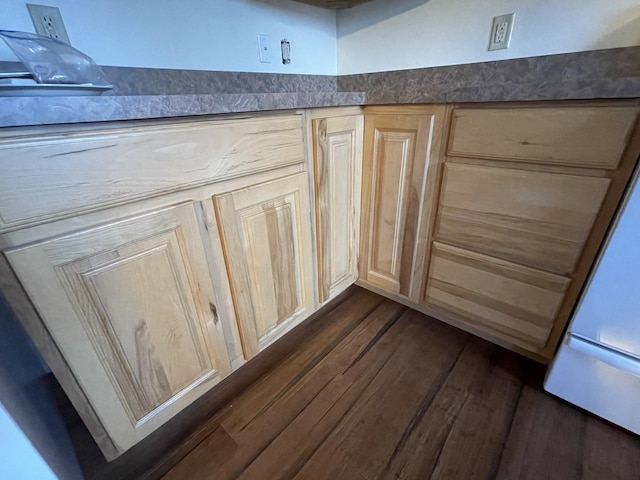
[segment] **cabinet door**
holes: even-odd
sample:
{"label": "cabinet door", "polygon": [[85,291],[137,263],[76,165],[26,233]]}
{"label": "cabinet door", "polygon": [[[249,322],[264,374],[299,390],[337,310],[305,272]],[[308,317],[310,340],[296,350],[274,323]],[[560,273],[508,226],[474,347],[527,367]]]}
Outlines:
{"label": "cabinet door", "polygon": [[362,195],[361,252],[360,276],[364,282],[384,291],[408,297],[419,295],[421,279],[421,258],[424,254],[424,239],[428,213],[422,211],[432,209],[426,204],[427,173],[433,174],[439,155],[439,139],[444,107],[434,107],[422,114],[375,113],[365,115],[364,153]]}
{"label": "cabinet door", "polygon": [[230,365],[216,306],[216,295],[211,285],[211,273],[208,268],[196,212],[192,203],[174,206],[8,251],[6,255],[109,435],[120,451],[125,450],[157,428],[230,372]]}
{"label": "cabinet door", "polygon": [[360,210],[360,199],[363,117],[360,115],[317,119],[313,120],[314,147],[316,230],[318,261],[319,294],[320,302],[324,302],[354,283],[357,278],[357,269]]}
{"label": "cabinet door", "polygon": [[214,197],[222,234],[225,253],[245,356],[251,358],[309,315],[314,309],[313,257],[311,237],[308,180],[307,173],[302,173]]}

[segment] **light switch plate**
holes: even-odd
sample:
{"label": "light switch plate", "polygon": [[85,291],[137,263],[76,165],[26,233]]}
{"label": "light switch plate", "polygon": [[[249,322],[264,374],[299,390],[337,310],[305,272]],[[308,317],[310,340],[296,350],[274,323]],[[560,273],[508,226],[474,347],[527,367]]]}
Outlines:
{"label": "light switch plate", "polygon": [[509,48],[513,27],[515,17],[515,13],[512,13],[494,17],[491,32],[489,47],[489,51]]}
{"label": "light switch plate", "polygon": [[259,57],[261,63],[271,63],[271,54],[270,39],[268,35],[264,34],[258,34],[258,39]]}

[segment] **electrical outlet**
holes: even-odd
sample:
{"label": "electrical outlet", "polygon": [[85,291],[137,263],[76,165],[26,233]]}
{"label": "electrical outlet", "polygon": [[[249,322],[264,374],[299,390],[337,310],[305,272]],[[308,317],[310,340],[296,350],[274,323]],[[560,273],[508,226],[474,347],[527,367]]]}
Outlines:
{"label": "electrical outlet", "polygon": [[26,4],[37,34],[50,37],[64,42],[70,44],[66,29],[63,22],[59,9],[55,7],[31,4]]}
{"label": "electrical outlet", "polygon": [[285,39],[281,39],[281,45],[282,63],[286,65],[291,63],[290,52],[290,42]]}
{"label": "electrical outlet", "polygon": [[515,13],[512,13],[494,17],[491,32],[489,47],[489,51],[509,48],[515,15]]}
{"label": "electrical outlet", "polygon": [[271,49],[270,45],[269,36],[265,34],[258,34],[258,39],[259,57],[261,63],[271,63]]}

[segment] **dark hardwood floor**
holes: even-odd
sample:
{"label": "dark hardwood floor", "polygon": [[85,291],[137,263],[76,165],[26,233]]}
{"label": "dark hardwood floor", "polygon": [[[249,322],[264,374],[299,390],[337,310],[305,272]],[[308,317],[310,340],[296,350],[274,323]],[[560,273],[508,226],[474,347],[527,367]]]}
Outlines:
{"label": "dark hardwood floor", "polygon": [[298,339],[300,343],[218,411],[209,414],[197,433],[187,438],[165,455],[156,467],[146,470],[147,478],[164,474],[164,480],[205,479],[430,479],[640,479],[640,439],[542,391],[542,383],[545,367],[362,289],[356,288],[332,310],[314,320],[313,335]]}

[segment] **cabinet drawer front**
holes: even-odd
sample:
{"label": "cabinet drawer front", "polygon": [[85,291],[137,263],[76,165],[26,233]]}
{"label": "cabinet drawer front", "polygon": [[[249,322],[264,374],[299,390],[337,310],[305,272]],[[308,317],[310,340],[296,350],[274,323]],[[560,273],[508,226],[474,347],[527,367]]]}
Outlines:
{"label": "cabinet drawer front", "polygon": [[447,243],[561,274],[572,273],[610,184],[610,179],[472,165],[449,164],[445,167],[441,198],[436,227],[436,238]]}
{"label": "cabinet drawer front", "polygon": [[462,320],[481,329],[493,331],[496,335],[525,347],[542,348],[545,344],[570,280],[565,277],[544,272],[435,242],[431,262],[425,295],[426,304],[452,313]]}
{"label": "cabinet drawer front", "polygon": [[66,215],[94,207],[114,204],[135,199],[303,162],[302,122],[300,115],[263,117],[254,119],[220,120],[142,127],[127,127],[96,132],[73,132],[0,142],[0,219],[4,226],[27,223],[57,216]]}
{"label": "cabinet drawer front", "polygon": [[615,169],[619,163],[638,114],[637,107],[580,107],[512,108],[480,109],[457,109],[453,115],[449,155],[456,156],[531,161],[538,163],[611,169]]}
{"label": "cabinet drawer front", "polygon": [[213,305],[217,303],[207,268],[206,255],[200,242],[198,222],[193,203],[175,206],[5,252],[7,257],[110,437],[120,451],[126,450],[157,428],[210,388],[231,370],[221,326]]}

